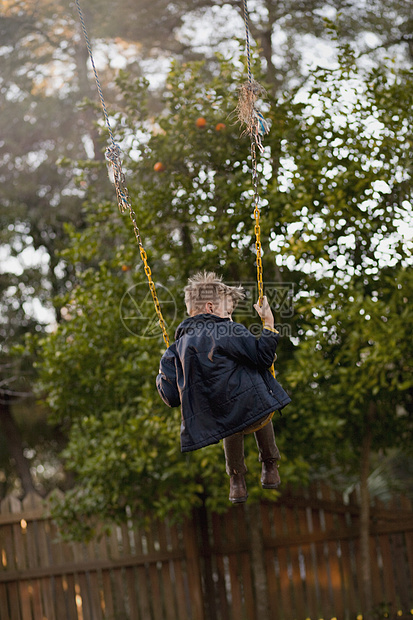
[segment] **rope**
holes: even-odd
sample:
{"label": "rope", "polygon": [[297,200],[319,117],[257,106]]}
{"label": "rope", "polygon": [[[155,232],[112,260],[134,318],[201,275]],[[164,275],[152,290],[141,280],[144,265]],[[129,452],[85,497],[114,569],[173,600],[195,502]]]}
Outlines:
{"label": "rope", "polygon": [[247,4],[247,0],[243,0],[243,15],[245,27],[246,50],[247,54],[247,59],[248,81],[250,85],[252,82],[251,61],[250,58],[250,51],[249,28],[249,16]]}
{"label": "rope", "polygon": [[165,344],[169,348],[169,339],[156,290],[156,286],[152,278],[152,273],[148,263],[146,252],[143,245],[141,236],[137,221],[137,217],[132,207],[121,162],[121,149],[115,142],[108,115],[103,94],[101,87],[92,52],[92,50],[79,0],[75,0],[76,5],[94,75],[99,96],[107,127],[109,131],[111,146],[108,146],[105,153],[106,158],[112,167],[118,205],[121,213],[128,211],[131,219],[136,240],[139,247],[140,257],[143,263],[153,301]]}
{"label": "rope", "polygon": [[75,0],[76,5],[86,44],[89,56],[93,70],[95,78],[97,88],[106,123],[109,133],[111,140],[113,146],[116,146],[115,143],[108,115],[103,94],[100,83],[92,52],[92,50],[87,31],[82,11],[80,5],[79,0]]}
{"label": "rope", "polygon": [[[248,78],[248,82],[241,86],[237,111],[240,122],[246,125],[245,133],[250,134],[251,148],[252,172],[254,218],[255,224],[254,228],[255,236],[256,262],[258,294],[258,303],[262,307],[264,297],[260,217],[257,160],[257,148],[261,154],[264,149],[262,142],[262,137],[269,132],[269,128],[264,118],[257,108],[256,103],[258,96],[265,94],[265,90],[253,79],[251,69],[251,59],[249,29],[249,18],[247,4],[247,0],[243,0],[243,14],[245,26],[245,31]],[[275,412],[271,412],[265,419],[248,430],[248,434],[258,431],[271,421]],[[274,363],[269,370],[275,378]]]}
{"label": "rope", "polygon": [[246,53],[247,61],[248,81],[241,86],[237,108],[238,118],[242,125],[245,125],[245,133],[249,134],[254,141],[258,149],[263,153],[262,137],[269,132],[269,127],[263,116],[258,109],[256,103],[259,97],[267,95],[265,89],[256,81],[252,78],[250,40],[249,17],[247,5],[247,0],[243,0],[243,16],[245,27]]}
{"label": "rope", "polygon": [[252,175],[254,216],[255,224],[255,243],[259,305],[262,306],[263,300],[263,278],[261,237],[258,180],[257,159],[257,147],[260,152],[263,152],[264,148],[262,144],[262,136],[269,132],[269,128],[261,114],[256,107],[256,101],[259,95],[265,93],[264,89],[252,78],[249,27],[249,17],[247,4],[247,0],[243,0],[243,15],[245,27],[245,32],[248,78],[248,82],[241,86],[237,109],[239,120],[247,126],[245,132],[250,135],[251,147]]}

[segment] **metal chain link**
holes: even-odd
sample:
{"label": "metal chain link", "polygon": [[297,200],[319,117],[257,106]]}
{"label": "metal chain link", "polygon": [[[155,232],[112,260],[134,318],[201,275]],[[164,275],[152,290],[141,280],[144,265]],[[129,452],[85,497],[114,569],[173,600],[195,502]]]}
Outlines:
{"label": "metal chain link", "polygon": [[[258,302],[261,307],[262,306],[264,293],[263,284],[262,251],[261,240],[260,215],[259,202],[258,177],[256,149],[256,144],[253,136],[251,136],[251,147],[252,169],[252,177],[254,196],[253,195],[254,212],[253,212],[255,223],[254,229],[255,233],[256,262],[257,274],[258,296]],[[272,364],[270,368],[271,373],[275,378],[275,373],[274,364]],[[264,319],[261,319],[263,324],[265,323]]]}
{"label": "metal chain link", "polygon": [[256,152],[256,144],[253,136],[251,136],[251,150],[252,168],[253,198],[255,229],[254,227],[255,235],[256,262],[259,305],[262,306],[263,300],[263,280],[262,257],[261,235],[260,222],[259,196],[258,183],[257,159]]}
{"label": "metal chain link", "polygon": [[121,150],[119,146],[115,143],[99,79],[94,60],[90,43],[79,0],[75,0],[82,28],[94,74],[97,88],[100,100],[111,141],[111,145],[106,149],[105,156],[112,167],[113,171],[113,177],[119,209],[122,214],[128,209],[133,226],[135,236],[138,243],[140,255],[148,282],[164,341],[167,347],[169,347],[169,339],[156,290],[155,282],[153,282],[151,270],[148,263],[146,252],[143,245],[139,228],[137,222],[136,215],[132,207],[120,158]]}
{"label": "metal chain link", "polygon": [[128,190],[126,186],[124,173],[121,166],[120,155],[120,149],[108,147],[106,151],[106,157],[112,166],[119,208],[122,213],[128,211],[132,223],[135,236],[139,247],[140,257],[143,263],[145,272],[154,304],[159,323],[166,346],[169,347],[169,338],[158,298],[155,284],[152,278],[152,273],[148,261],[147,254],[143,245],[140,230],[137,223],[137,217],[131,203]]}
{"label": "metal chain link", "polygon": [[140,231],[136,219],[136,214],[130,205],[129,210],[129,215],[132,222],[135,236],[138,243],[141,259],[143,263],[145,272],[148,282],[154,304],[160,327],[161,328],[164,341],[168,348],[170,343],[165,323],[162,313],[159,300],[157,294],[155,284],[152,278],[152,273],[147,258],[146,252],[142,243]]}
{"label": "metal chain link", "polygon": [[88,52],[94,74],[96,84],[100,100],[106,123],[109,133],[111,141],[113,146],[115,146],[115,143],[104,99],[103,94],[101,87],[99,78],[93,57],[92,50],[84,19],[82,11],[79,0],[75,0],[76,5],[82,29]]}

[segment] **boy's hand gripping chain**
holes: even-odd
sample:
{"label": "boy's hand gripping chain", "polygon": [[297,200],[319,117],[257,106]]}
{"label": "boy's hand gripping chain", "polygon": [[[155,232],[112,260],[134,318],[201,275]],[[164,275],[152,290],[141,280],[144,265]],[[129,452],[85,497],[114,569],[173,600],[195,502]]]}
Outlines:
{"label": "boy's hand gripping chain", "polygon": [[[262,256],[259,200],[257,158],[257,147],[261,154],[264,150],[262,139],[265,134],[269,133],[269,128],[267,123],[257,108],[256,103],[259,96],[265,94],[265,89],[261,86],[252,78],[249,35],[249,21],[247,4],[247,0],[243,0],[243,13],[245,26],[248,81],[241,86],[237,110],[239,119],[241,123],[246,125],[245,133],[249,133],[251,143],[252,178],[253,190],[253,200],[254,210],[253,214],[255,222],[255,240],[258,294],[258,303],[262,307],[264,294],[263,287],[263,279]],[[270,369],[271,373],[275,378],[274,364]]]}

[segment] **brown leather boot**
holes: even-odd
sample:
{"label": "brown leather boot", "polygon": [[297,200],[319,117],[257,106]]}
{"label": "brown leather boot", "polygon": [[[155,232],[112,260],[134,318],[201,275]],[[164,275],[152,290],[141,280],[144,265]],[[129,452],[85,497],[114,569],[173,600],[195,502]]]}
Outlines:
{"label": "brown leather boot", "polygon": [[247,489],[245,480],[244,475],[239,473],[230,476],[230,488],[229,501],[233,503],[242,503],[246,501],[248,497]]}
{"label": "brown leather boot", "polygon": [[261,481],[263,489],[276,489],[280,485],[281,481],[278,470],[277,460],[270,459],[262,462],[262,472]]}

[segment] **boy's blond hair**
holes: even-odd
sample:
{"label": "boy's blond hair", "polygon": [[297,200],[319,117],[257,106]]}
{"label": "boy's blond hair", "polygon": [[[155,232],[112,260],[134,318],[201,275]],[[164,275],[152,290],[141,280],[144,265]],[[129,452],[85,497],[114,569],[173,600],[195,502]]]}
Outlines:
{"label": "boy's blond hair", "polygon": [[228,299],[232,299],[234,309],[240,300],[244,298],[245,294],[242,286],[231,286],[227,285],[222,282],[222,277],[212,272],[203,271],[196,274],[188,279],[188,285],[184,288],[185,300],[189,314],[203,312],[206,302],[211,302],[217,304],[222,300]]}

